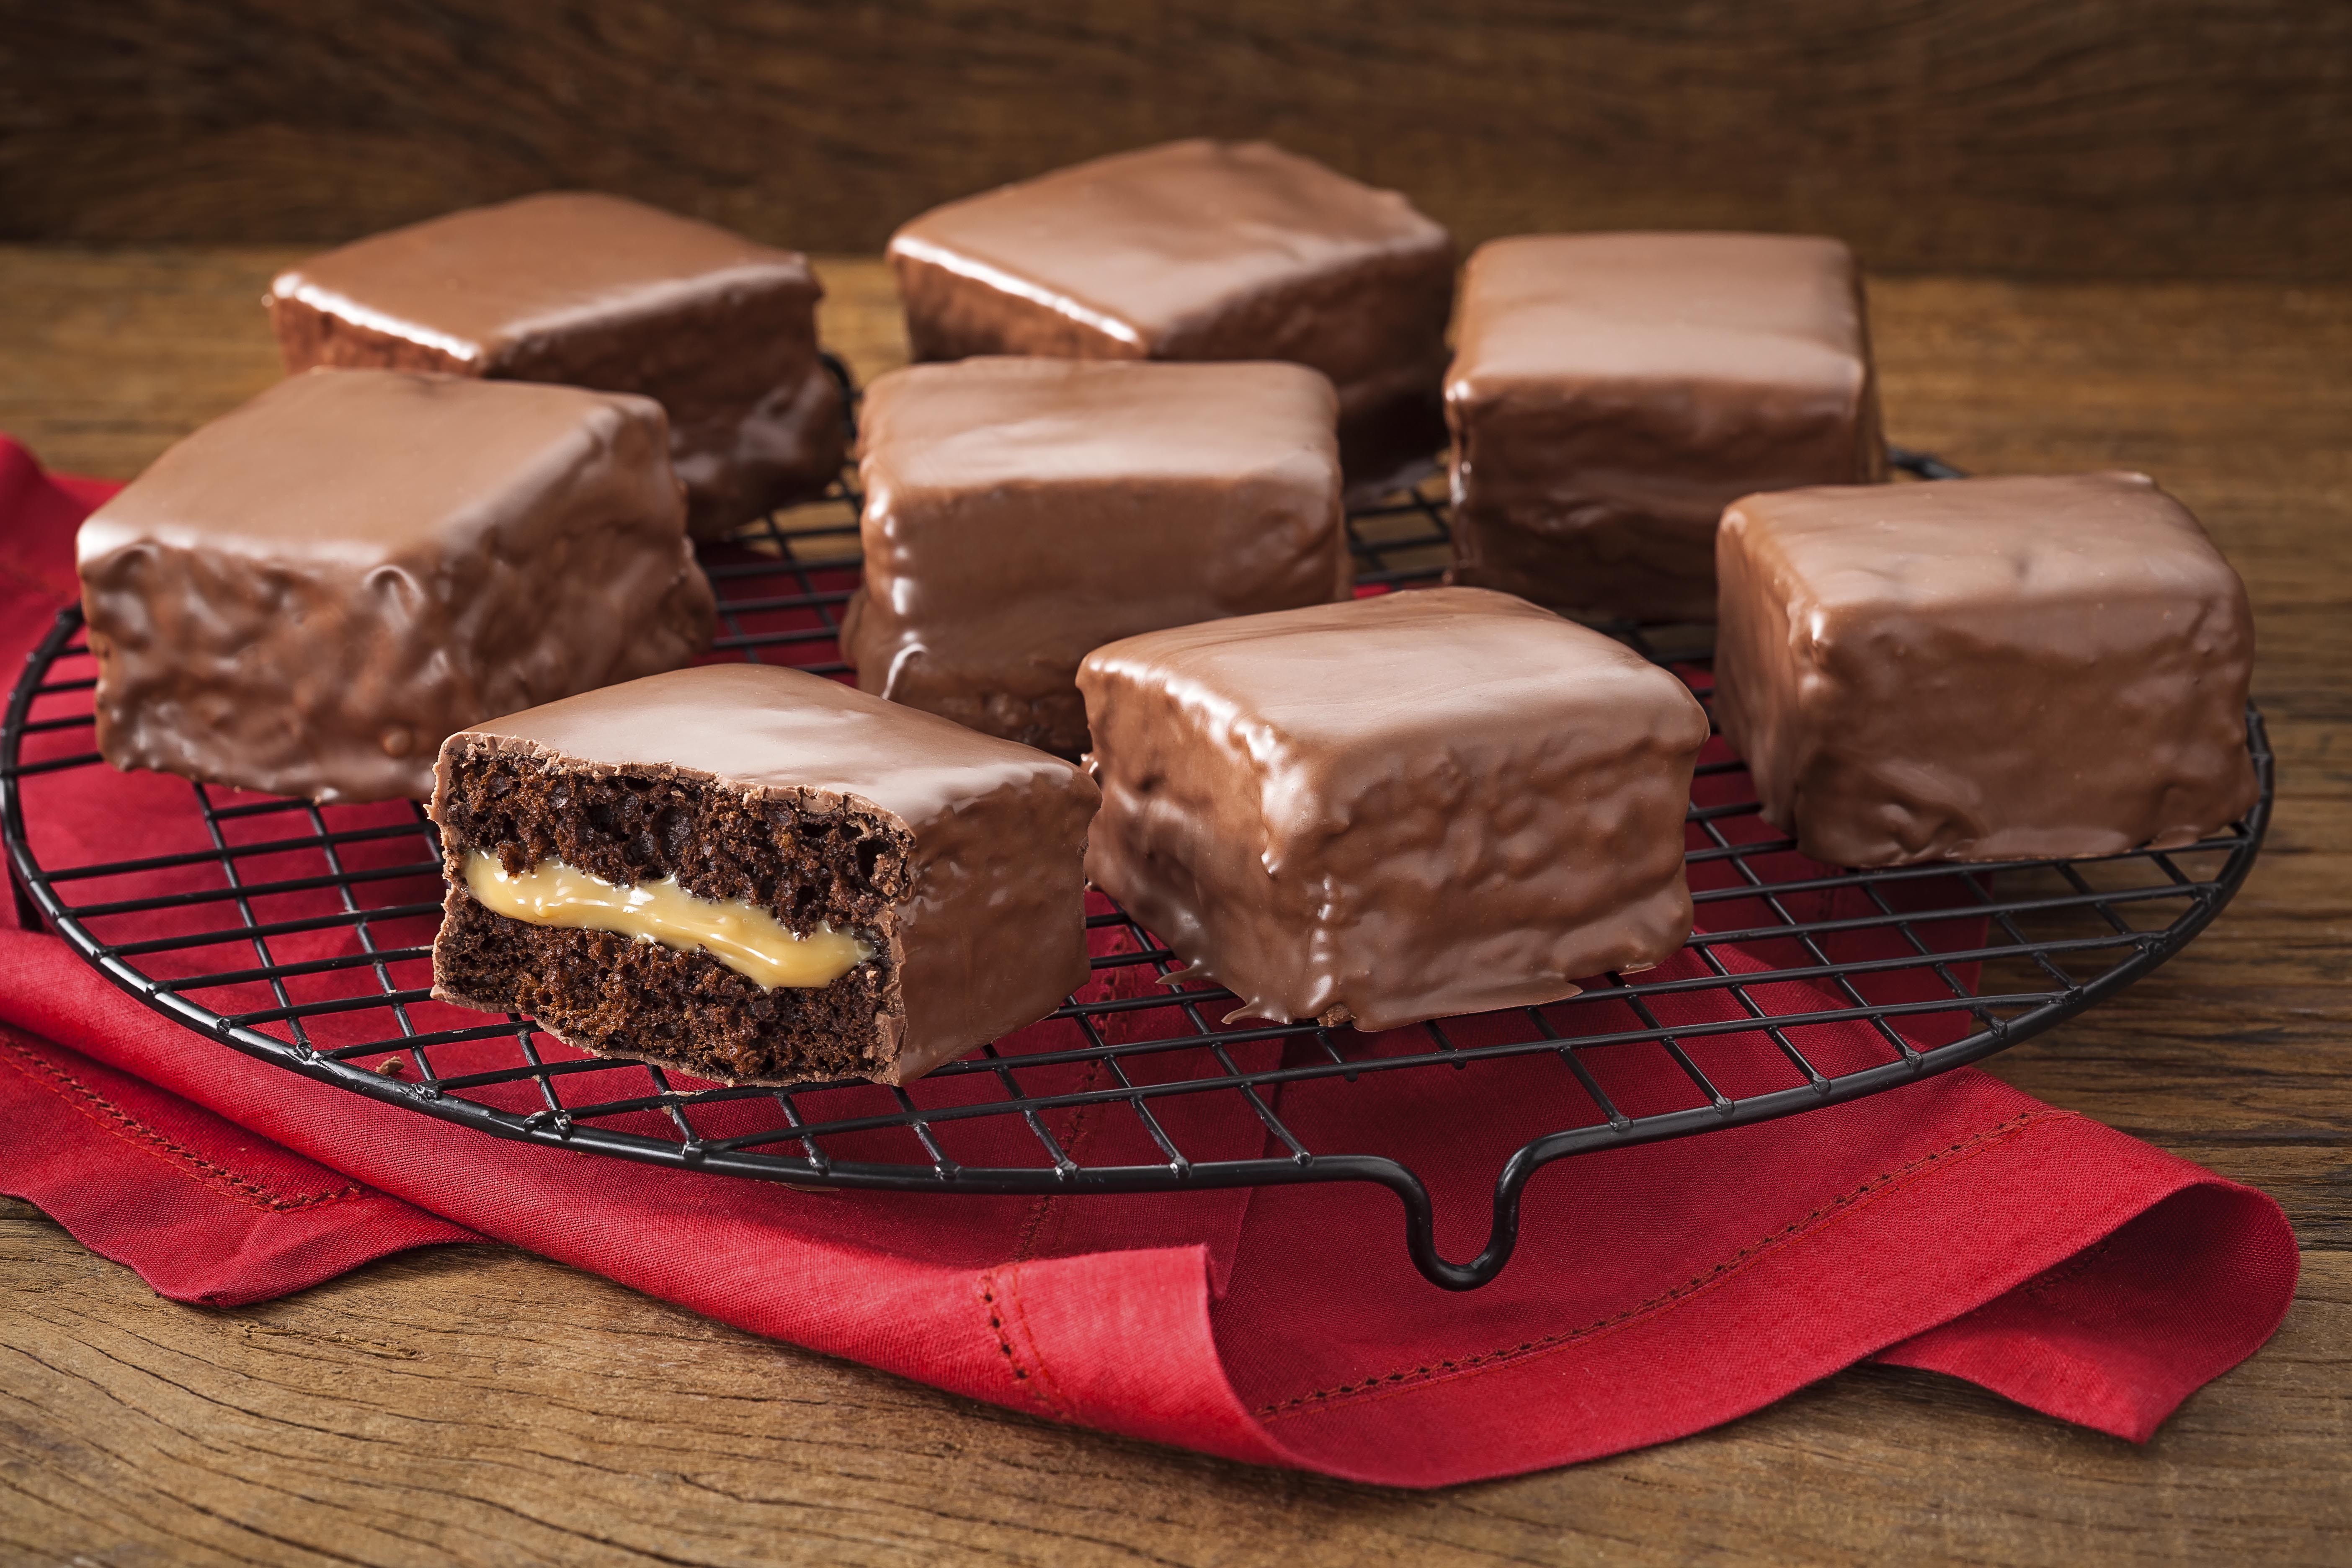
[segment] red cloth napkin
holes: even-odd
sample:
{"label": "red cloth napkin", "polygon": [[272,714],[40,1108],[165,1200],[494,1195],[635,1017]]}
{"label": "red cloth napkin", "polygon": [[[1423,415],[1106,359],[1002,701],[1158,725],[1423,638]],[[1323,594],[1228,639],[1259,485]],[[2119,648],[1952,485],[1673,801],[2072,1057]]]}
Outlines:
{"label": "red cloth napkin", "polygon": [[[308,1081],[214,1044],[129,1000],[46,933],[0,931],[0,1189],[26,1197],[171,1297],[226,1304],[289,1292],[395,1248],[484,1236],[524,1247],[757,1331],[1044,1415],[1216,1454],[1393,1485],[1434,1486],[1569,1463],[1703,1430],[1864,1358],[1950,1372],[2057,1416],[2142,1441],[2186,1394],[2260,1347],[2284,1313],[2297,1274],[2294,1237],[2270,1198],[1967,1069],[1808,1116],[1554,1163],[1529,1184],[1518,1253],[1496,1284],[1465,1294],[1432,1287],[1408,1263],[1396,1200],[1379,1189],[1316,1185],[1161,1196],[996,1198],[810,1192],[507,1143]],[[1441,1248],[1465,1258],[1484,1242],[1496,1168],[1528,1136],[1593,1118],[1561,1064],[1550,1058],[1288,1088],[1280,1114],[1318,1148],[1410,1153],[1436,1200]],[[70,528],[105,487],[45,475],[0,440],[0,647],[28,649],[71,592]],[[145,852],[141,805],[184,784],[83,769],[42,827],[110,855]],[[1605,1089],[1632,1112],[1689,1101],[1691,1088],[1651,1048],[1584,1053]],[[1258,1155],[1264,1131],[1199,1098],[1165,1102],[1196,1158]],[[1760,1037],[1716,1036],[1704,1064],[1733,1093],[1786,1079],[1790,1068]],[[1053,1130],[1092,1159],[1155,1158],[1133,1117],[1066,1111]],[[1025,1131],[964,1123],[968,1158],[1021,1159]],[[1885,1048],[1858,1029],[1805,1042],[1826,1068]],[[1801,984],[1762,986],[1766,1006],[1820,1005]],[[1695,992],[1668,1023],[1718,1017],[1722,1002]],[[1004,1044],[1008,1054],[1058,1040],[1050,1023]],[[1467,1019],[1448,1026],[1465,1044],[1504,1023]]]}

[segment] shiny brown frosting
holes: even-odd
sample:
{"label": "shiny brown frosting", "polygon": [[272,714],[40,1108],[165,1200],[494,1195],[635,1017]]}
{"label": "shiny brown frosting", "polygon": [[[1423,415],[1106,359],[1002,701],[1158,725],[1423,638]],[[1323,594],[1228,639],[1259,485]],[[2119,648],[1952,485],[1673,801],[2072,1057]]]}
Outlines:
{"label": "shiny brown frosting", "polygon": [[1708,620],[1715,615],[1714,532],[1724,506],[1748,492],[1883,479],[1885,462],[1860,275],[1846,247],[1827,238],[1743,234],[1630,233],[1517,237],[1491,242],[1475,252],[1465,270],[1455,358],[1446,379],[1446,414],[1454,433],[1454,581],[1507,590],[1552,606],[1649,620]]}
{"label": "shiny brown frosting", "polygon": [[2097,473],[1802,489],[1742,499],[1725,514],[1719,542],[1723,607],[1716,664],[1719,721],[1753,772],[1766,816],[1820,860],[1854,866],[2101,854],[2187,844],[2236,821],[2257,798],[2243,720],[2254,645],[2243,584],[2189,512],[2141,474]]}
{"label": "shiny brown frosting", "polygon": [[823,291],[805,258],[622,198],[589,193],[551,193],[456,213],[359,241],[305,261],[277,277],[268,300],[289,373],[320,365],[418,369],[506,379],[563,383],[655,397],[670,415],[673,464],[688,489],[691,527],[698,538],[722,532],[773,507],[821,491],[839,469],[845,439],[837,388],[818,360],[814,309]]}
{"label": "shiny brown frosting", "polygon": [[1051,1012],[1088,976],[1081,856],[1098,797],[1095,786],[1071,763],[797,670],[728,663],[686,669],[590,692],[486,723],[451,740],[442,755],[445,787],[452,758],[471,748],[530,754],[556,768],[706,782],[820,816],[847,800],[890,817],[915,838],[912,887],[887,937],[889,960],[900,977],[905,1017],[892,1068],[882,1081],[903,1081]]}
{"label": "shiny brown frosting", "polygon": [[865,587],[851,605],[843,645],[862,688],[992,733],[1074,755],[1087,745],[1086,710],[1075,680],[1080,659],[1099,645],[1160,627],[1344,598],[1350,580],[1334,426],[1337,399],[1324,376],[1291,363],[1170,364],[992,357],[913,367],[878,378],[866,396],[861,456]]}
{"label": "shiny brown frosting", "polygon": [[1352,485],[1371,485],[1439,448],[1444,438],[1437,402],[1453,289],[1454,251],[1450,235],[1395,192],[1373,189],[1272,145],[1192,140],[1104,157],[940,206],[903,226],[888,247],[918,360],[1005,353],[1097,359],[1289,360],[1324,372],[1339,389],[1342,448]]}
{"label": "shiny brown frosting", "polygon": [[693,557],[660,406],[635,396],[399,372],[318,372],[289,379],[178,443],[83,524],[77,542],[84,606],[98,667],[97,744],[109,762],[284,795],[342,802],[430,795],[434,754],[445,735],[486,717],[682,664],[709,643],[713,595]]}
{"label": "shiny brown frosting", "polygon": [[1580,977],[1659,963],[1688,935],[1693,908],[1684,874],[1685,817],[1696,755],[1709,733],[1704,710],[1677,679],[1610,639],[1507,595],[1444,587],[1154,632],[1097,649],[1081,668],[1104,804],[1088,843],[1087,875],[1181,955],[1242,998],[1238,1016],[1355,1021],[1363,1029],[1570,996]]}

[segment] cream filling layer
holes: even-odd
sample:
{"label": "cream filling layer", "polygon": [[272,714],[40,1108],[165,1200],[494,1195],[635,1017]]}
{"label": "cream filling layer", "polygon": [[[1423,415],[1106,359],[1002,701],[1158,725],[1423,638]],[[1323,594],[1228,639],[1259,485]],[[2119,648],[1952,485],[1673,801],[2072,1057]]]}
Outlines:
{"label": "cream filling layer", "polygon": [[875,948],[853,933],[820,924],[805,937],[790,931],[768,910],[744,900],[713,900],[688,891],[673,877],[622,888],[554,858],[544,859],[520,874],[509,874],[496,858],[473,850],[466,861],[467,884],[476,899],[497,914],[543,926],[602,931],[661,944],[679,952],[700,951],[766,987],[821,988],[875,955]]}

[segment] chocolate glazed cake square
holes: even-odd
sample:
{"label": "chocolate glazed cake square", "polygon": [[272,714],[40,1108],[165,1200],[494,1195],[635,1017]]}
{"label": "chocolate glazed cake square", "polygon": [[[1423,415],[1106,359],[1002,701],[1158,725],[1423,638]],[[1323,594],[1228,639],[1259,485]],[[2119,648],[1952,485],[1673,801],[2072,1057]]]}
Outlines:
{"label": "chocolate glazed cake square", "polygon": [[637,396],[383,371],[320,372],[290,378],[180,442],[83,523],[77,542],[83,605],[99,674],[95,698],[98,748],[110,763],[327,802],[430,797],[434,754],[446,734],[488,717],[685,664],[710,643],[714,595],[693,555],[660,406]]}
{"label": "chocolate glazed cake square", "polygon": [[305,261],[277,277],[267,300],[289,374],[316,366],[416,369],[489,378],[560,383],[652,396],[668,411],[674,465],[687,487],[694,536],[714,538],[781,505],[821,493],[839,471],[846,439],[838,388],[819,360],[814,311],[823,291],[805,258],[622,198],[586,193],[550,193],[449,215],[359,241]]}
{"label": "chocolate glazed cake square", "polygon": [[2244,721],[2254,644],[2243,584],[2185,509],[2140,474],[2098,473],[1803,489],[1742,499],[1726,512],[1718,545],[1722,582],[1716,709],[1727,738],[1749,763],[1766,817],[1817,859],[1849,866],[2108,854],[2189,844],[2238,820],[2258,798]]}
{"label": "chocolate glazed cake square", "polygon": [[1094,359],[1288,360],[1324,372],[1339,389],[1340,447],[1351,490],[1365,493],[1423,467],[1445,441],[1440,398],[1454,269],[1452,237],[1397,193],[1374,189],[1272,145],[1193,140],[1105,157],[936,207],[902,226],[888,245],[917,360],[948,360],[980,354],[1027,354]]}
{"label": "chocolate glazed cake square", "polygon": [[645,1059],[726,1082],[784,1083],[854,1077],[899,1084],[1049,1013],[1088,977],[1082,855],[1097,791],[1072,764],[799,671],[724,664],[656,676],[474,727],[443,746],[432,816],[442,830],[448,889],[434,953],[436,997],[486,1010],[527,1012],[568,1045],[596,1054]]}
{"label": "chocolate glazed cake square", "polygon": [[1549,606],[1640,620],[1711,620],[1716,613],[1714,534],[1723,507],[1746,493],[1802,486],[1878,481],[1886,472],[1860,276],[1848,248],[1832,239],[1767,235],[1634,233],[1514,237],[1479,247],[1465,269],[1457,351],[1446,382],[1446,415],[1453,432],[1454,563],[1448,581],[1508,591]]}
{"label": "chocolate glazed cake square", "polygon": [[1292,363],[1176,364],[985,358],[902,370],[877,379],[866,395],[862,439],[864,588],[848,605],[842,645],[863,689],[1007,738],[1075,756],[1087,744],[1086,710],[1075,680],[1080,659],[1101,644],[1165,626],[1345,598],[1350,582],[1330,383]]}
{"label": "chocolate glazed cake square", "polygon": [[1160,631],[1097,648],[1081,669],[1104,804],[1087,847],[1087,876],[1205,976],[1234,991],[1243,1016],[1385,1029],[1428,1018],[1555,1001],[1577,993],[1579,977],[1655,965],[1685,940],[1694,914],[1684,870],[1685,814],[1696,758],[1709,731],[1706,714],[1680,680],[1612,640],[1513,597],[1476,589],[1438,588]]}

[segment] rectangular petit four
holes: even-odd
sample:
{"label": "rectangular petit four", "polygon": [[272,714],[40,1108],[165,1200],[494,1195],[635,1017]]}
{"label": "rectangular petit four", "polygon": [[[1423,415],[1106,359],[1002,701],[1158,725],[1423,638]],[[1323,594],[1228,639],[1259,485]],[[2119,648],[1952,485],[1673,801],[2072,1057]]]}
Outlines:
{"label": "rectangular petit four", "polygon": [[77,543],[83,604],[98,668],[97,745],[115,767],[154,769],[271,793],[339,802],[431,795],[433,757],[445,735],[485,718],[683,664],[709,645],[714,596],[693,556],[661,407],[636,395],[385,371],[351,371],[294,376],[181,441],[83,523]]}
{"label": "rectangular petit four", "polygon": [[2141,474],[2098,473],[1803,489],[1743,498],[1726,512],[1718,545],[1722,588],[1716,708],[1727,737],[1751,766],[1766,817],[1819,860],[1853,866],[2100,854],[2184,845],[2232,824],[2257,797],[2244,727],[2253,638],[2244,586],[2189,512]]}
{"label": "rectangular petit four", "polygon": [[1455,265],[1450,234],[1396,193],[1371,188],[1273,145],[1192,140],[1104,157],[940,206],[902,226],[888,246],[918,360],[1012,353],[1101,359],[1290,360],[1324,372],[1339,389],[1340,445],[1351,488],[1371,489],[1430,459],[1445,441],[1439,400]]}
{"label": "rectangular petit four", "polygon": [[1632,233],[1512,237],[1479,247],[1465,269],[1456,355],[1446,379],[1446,413],[1454,436],[1454,582],[1511,592],[1548,605],[1641,620],[1711,620],[1715,612],[1714,532],[1724,506],[1751,491],[1881,479],[1885,460],[1859,272],[1847,247],[1832,239],[1771,235]]}
{"label": "rectangular petit four", "polygon": [[1096,649],[1081,668],[1104,805],[1088,841],[1087,875],[1202,974],[1236,993],[1241,1015],[1387,1028],[1432,1017],[1553,1001],[1577,993],[1579,977],[1656,964],[1687,937],[1694,911],[1684,872],[1685,821],[1696,755],[1709,733],[1706,714],[1680,680],[1612,640],[1513,597],[1480,589],[1439,588],[1160,631]]}
{"label": "rectangular petit four", "polygon": [[1080,659],[1098,645],[1164,626],[1344,598],[1350,580],[1330,383],[1292,363],[1172,364],[992,357],[908,368],[877,379],[866,396],[861,442],[865,588],[849,606],[843,645],[864,689],[1007,738],[1075,755],[1087,744],[1085,709],[1075,680]]}
{"label": "rectangular petit four", "polygon": [[551,193],[456,213],[357,241],[290,268],[275,279],[268,301],[289,373],[317,366],[415,369],[492,378],[562,383],[654,397],[669,412],[673,463],[688,489],[690,527],[697,537],[713,537],[785,503],[820,493],[839,471],[846,438],[837,386],[819,359],[814,310],[823,291],[805,258],[619,197],[589,193]]}
{"label": "rectangular petit four", "polygon": [[1081,856],[1097,791],[1072,764],[801,671],[720,664],[656,676],[497,720],[452,736],[442,749],[433,815],[442,832],[449,889],[434,954],[436,996],[476,1008],[527,1012],[556,1037],[589,1053],[642,1058],[730,1083],[862,1078],[898,1084],[1050,1012],[1088,976]]}

